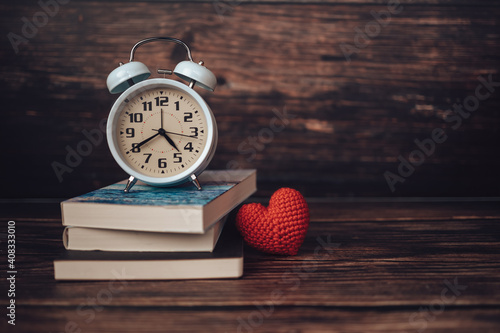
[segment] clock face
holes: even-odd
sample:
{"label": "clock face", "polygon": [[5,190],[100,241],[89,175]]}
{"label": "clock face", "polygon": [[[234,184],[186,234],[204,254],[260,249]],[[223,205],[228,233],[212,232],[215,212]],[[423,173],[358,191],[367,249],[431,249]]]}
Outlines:
{"label": "clock face", "polygon": [[187,172],[190,176],[193,169],[207,158],[207,154],[213,144],[213,123],[211,113],[205,103],[205,109],[199,102],[199,96],[185,88],[168,85],[149,84],[126,95],[119,104],[112,119],[113,148],[119,156],[118,162],[127,166],[126,171],[144,181],[157,178],[161,184],[161,178],[177,176]]}

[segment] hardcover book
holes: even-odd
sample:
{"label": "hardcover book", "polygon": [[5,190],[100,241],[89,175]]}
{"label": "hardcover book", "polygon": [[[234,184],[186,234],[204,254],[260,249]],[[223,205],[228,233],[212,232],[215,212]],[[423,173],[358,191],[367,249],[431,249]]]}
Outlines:
{"label": "hardcover book", "polygon": [[151,232],[94,228],[73,227],[73,226],[66,227],[63,233],[63,244],[67,250],[94,251],[127,251],[150,252],[212,252],[218,240],[226,219],[226,216],[218,222],[203,234],[188,234]]}
{"label": "hardcover book", "polygon": [[241,277],[243,273],[243,242],[234,225],[225,227],[213,252],[117,252],[95,251],[74,251],[68,250],[61,258],[54,260],[54,275],[56,280],[113,280],[117,279],[136,280],[194,279],[231,278]]}
{"label": "hardcover book", "polygon": [[198,177],[203,188],[200,192],[190,184],[174,187],[161,188],[142,184],[138,182],[129,193],[124,193],[125,181],[96,190],[89,193],[61,202],[61,206],[63,225],[68,226],[159,232],[190,233],[202,234],[214,224],[256,191],[256,170],[221,170],[213,171],[207,170]]}

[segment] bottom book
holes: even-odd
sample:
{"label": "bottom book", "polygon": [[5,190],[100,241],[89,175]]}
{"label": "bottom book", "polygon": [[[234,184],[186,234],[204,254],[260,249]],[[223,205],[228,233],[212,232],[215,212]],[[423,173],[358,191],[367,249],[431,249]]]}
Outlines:
{"label": "bottom book", "polygon": [[229,224],[225,226],[213,252],[114,252],[92,251],[77,251],[69,250],[59,259],[54,260],[54,275],[56,280],[153,280],[188,279],[240,278],[243,274],[243,242],[234,225]]}

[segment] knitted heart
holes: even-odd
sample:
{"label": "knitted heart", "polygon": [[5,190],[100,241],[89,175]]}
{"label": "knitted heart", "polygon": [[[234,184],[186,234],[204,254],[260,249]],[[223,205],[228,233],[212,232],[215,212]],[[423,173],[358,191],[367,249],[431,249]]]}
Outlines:
{"label": "knitted heart", "polygon": [[260,204],[254,203],[243,205],[237,213],[236,222],[237,227],[247,244],[263,252],[274,254],[291,255],[296,255],[305,238],[309,223],[309,210],[306,201],[299,191],[289,188],[281,188],[272,195],[267,208]]}

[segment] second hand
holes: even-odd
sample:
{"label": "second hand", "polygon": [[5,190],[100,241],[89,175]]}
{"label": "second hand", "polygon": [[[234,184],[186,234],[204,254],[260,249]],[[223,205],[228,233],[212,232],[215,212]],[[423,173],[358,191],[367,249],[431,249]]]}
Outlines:
{"label": "second hand", "polygon": [[[164,133],[176,135],[181,136],[197,139],[199,138],[196,136],[185,135],[183,134],[167,131],[164,130]],[[151,129],[154,131],[159,131],[159,129]]]}
{"label": "second hand", "polygon": [[151,129],[158,132],[162,128],[164,133],[172,134],[180,136],[192,138],[197,139],[197,136],[191,136],[178,133],[167,131],[166,132],[163,128],[163,110],[161,107],[161,114],[160,129]]}

